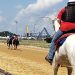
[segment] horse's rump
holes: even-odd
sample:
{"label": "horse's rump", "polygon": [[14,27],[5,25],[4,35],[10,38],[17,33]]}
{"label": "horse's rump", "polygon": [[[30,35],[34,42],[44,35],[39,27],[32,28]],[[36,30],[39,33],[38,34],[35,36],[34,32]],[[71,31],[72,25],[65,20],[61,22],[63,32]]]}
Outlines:
{"label": "horse's rump", "polygon": [[14,46],[15,45],[19,45],[19,41],[15,39],[13,41]]}

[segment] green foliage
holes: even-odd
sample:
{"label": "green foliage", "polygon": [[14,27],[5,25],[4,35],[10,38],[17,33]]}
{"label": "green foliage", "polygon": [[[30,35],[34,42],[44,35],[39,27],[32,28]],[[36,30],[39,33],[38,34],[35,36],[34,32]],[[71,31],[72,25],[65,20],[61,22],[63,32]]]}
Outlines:
{"label": "green foliage", "polygon": [[15,35],[13,33],[6,31],[2,31],[4,32],[0,32],[0,36],[6,37],[4,36]]}

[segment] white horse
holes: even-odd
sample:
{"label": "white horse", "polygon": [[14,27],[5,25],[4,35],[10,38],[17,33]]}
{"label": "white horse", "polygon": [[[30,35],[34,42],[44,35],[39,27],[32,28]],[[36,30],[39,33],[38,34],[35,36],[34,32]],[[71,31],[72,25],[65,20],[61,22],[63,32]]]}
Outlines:
{"label": "white horse", "polygon": [[[68,36],[62,46],[59,47],[59,50],[56,51],[55,55],[52,66],[53,66],[53,70],[54,74],[52,75],[57,75],[58,69],[60,65],[64,66],[65,67],[67,67],[68,75],[71,75],[73,70],[73,75],[75,75],[75,34]],[[54,23],[55,29],[56,32],[58,30],[60,26],[56,20]],[[66,65],[64,65],[64,64],[65,64]]]}

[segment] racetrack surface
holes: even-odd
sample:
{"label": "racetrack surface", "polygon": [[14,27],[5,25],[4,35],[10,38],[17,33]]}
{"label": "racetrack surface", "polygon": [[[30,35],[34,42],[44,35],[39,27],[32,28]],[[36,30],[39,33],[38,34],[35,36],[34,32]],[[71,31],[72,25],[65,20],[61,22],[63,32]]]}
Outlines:
{"label": "racetrack surface", "polygon": [[[36,47],[30,46],[32,47],[22,45],[18,47],[18,49],[17,50],[7,49],[9,48],[5,45],[7,44],[0,43],[0,69],[5,70],[3,71],[8,72],[12,74],[13,75],[53,75],[52,72],[52,65],[51,67],[49,63],[44,60],[46,59],[44,59],[48,52],[48,49],[44,49]],[[58,75],[67,75],[67,73],[66,68],[62,67],[63,68],[59,68]]]}

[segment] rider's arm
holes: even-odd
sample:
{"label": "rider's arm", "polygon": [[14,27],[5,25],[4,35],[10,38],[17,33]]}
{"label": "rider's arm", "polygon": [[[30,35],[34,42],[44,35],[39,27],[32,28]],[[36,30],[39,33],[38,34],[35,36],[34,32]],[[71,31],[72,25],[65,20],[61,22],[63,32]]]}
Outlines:
{"label": "rider's arm", "polygon": [[61,24],[61,19],[57,18],[57,22],[58,22],[60,26]]}
{"label": "rider's arm", "polygon": [[58,23],[61,25],[62,14],[65,12],[65,8],[62,8],[58,14],[57,19]]}

